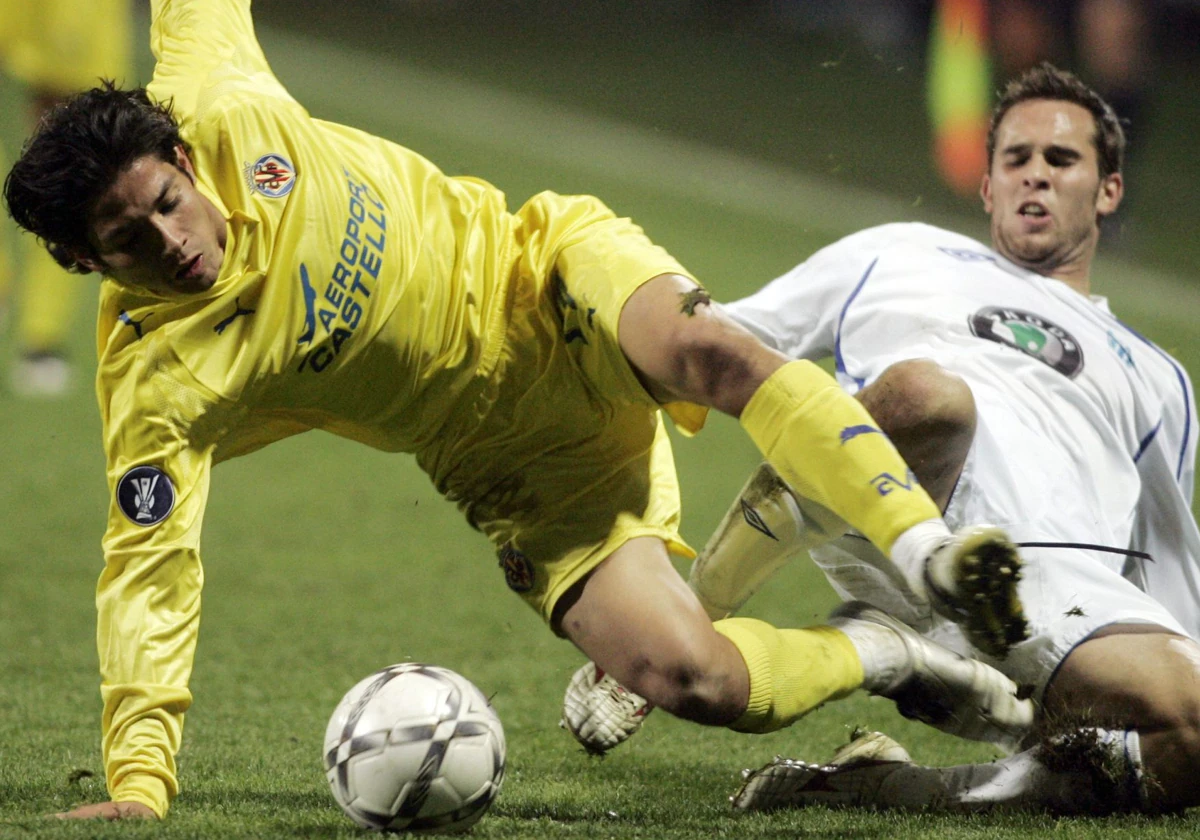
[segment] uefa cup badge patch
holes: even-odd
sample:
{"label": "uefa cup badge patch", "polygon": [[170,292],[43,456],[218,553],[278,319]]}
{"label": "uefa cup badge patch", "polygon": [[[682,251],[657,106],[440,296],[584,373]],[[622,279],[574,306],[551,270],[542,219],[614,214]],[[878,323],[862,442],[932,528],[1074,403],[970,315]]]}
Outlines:
{"label": "uefa cup badge patch", "polygon": [[261,156],[254,164],[246,166],[245,171],[248,184],[254,190],[268,197],[279,198],[287,195],[294,185],[296,177],[295,168],[287,158],[278,154],[272,153]]}
{"label": "uefa cup badge patch", "polygon": [[151,466],[139,466],[131,469],[118,482],[116,493],[118,505],[126,517],[135,524],[143,526],[152,526],[164,520],[172,512],[175,502],[175,490],[169,477],[161,469]]}
{"label": "uefa cup badge patch", "polygon": [[529,592],[532,588],[534,581],[534,573],[532,564],[524,554],[507,542],[498,553],[499,564],[504,571],[506,582],[509,588],[519,593]]}

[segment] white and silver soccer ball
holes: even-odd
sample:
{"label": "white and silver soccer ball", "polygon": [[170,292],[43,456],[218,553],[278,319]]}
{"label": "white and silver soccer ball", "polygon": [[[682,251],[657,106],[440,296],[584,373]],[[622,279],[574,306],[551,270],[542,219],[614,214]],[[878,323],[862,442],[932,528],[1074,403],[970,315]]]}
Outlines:
{"label": "white and silver soccer ball", "polygon": [[500,789],[505,769],[506,745],[501,722],[482,692],[464,677],[449,669],[417,663],[400,663],[378,671],[359,682],[344,696],[329,721],[324,742],[324,767],[335,798],[349,817],[362,827],[378,830],[424,833],[465,831],[484,814]]}

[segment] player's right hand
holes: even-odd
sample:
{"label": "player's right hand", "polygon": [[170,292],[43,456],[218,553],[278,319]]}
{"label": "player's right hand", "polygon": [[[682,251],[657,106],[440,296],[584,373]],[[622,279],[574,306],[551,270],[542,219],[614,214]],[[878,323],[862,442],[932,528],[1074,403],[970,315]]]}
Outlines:
{"label": "player's right hand", "polygon": [[103,819],[108,820],[131,819],[158,819],[157,814],[148,806],[140,802],[124,801],[119,802],[107,801],[78,807],[69,811],[53,814],[56,819]]}

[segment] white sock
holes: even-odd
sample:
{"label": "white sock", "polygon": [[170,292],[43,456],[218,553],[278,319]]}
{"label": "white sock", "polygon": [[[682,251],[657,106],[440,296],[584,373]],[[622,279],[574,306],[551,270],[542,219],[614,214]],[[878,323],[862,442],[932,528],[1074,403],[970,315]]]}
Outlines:
{"label": "white sock", "polygon": [[913,592],[924,598],[928,598],[928,589],[925,579],[925,569],[928,558],[942,545],[953,537],[943,518],[936,518],[919,523],[909,528],[897,538],[890,550],[890,558],[897,568],[901,571]]}
{"label": "white sock", "polygon": [[1086,728],[1052,738],[1033,749],[986,764],[938,768],[901,764],[884,776],[874,794],[864,793],[863,805],[885,808],[934,809],[958,812],[1007,811],[1047,811],[1057,814],[1103,814],[1134,810],[1143,805],[1140,745],[1137,730],[1118,731]]}
{"label": "white sock", "polygon": [[850,640],[859,656],[863,672],[863,689],[873,694],[884,694],[910,676],[912,671],[910,655],[900,635],[887,627],[874,622],[851,618],[835,617],[830,620],[829,624],[844,633]]}

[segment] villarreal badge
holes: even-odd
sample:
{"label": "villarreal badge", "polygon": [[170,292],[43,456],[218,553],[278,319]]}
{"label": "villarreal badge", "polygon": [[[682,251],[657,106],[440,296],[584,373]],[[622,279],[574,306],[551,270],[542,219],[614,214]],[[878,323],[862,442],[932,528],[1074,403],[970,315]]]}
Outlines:
{"label": "villarreal badge", "polygon": [[499,565],[504,571],[506,582],[509,588],[519,593],[529,592],[532,588],[534,581],[534,573],[532,564],[523,553],[512,547],[512,543],[507,543],[498,551]]}
{"label": "villarreal badge", "polygon": [[280,198],[287,195],[294,185],[296,177],[295,168],[287,158],[279,154],[273,153],[261,156],[254,164],[249,164],[245,166],[246,179],[250,188],[270,198]]}

